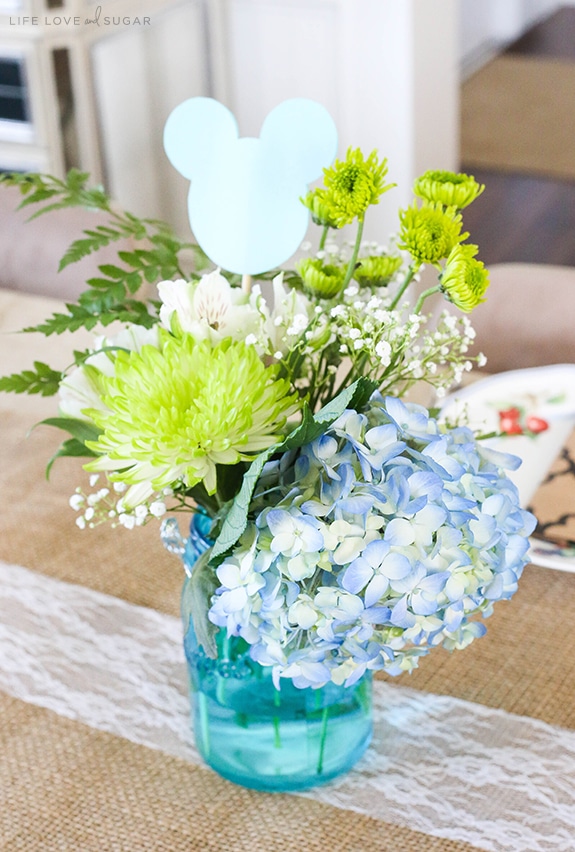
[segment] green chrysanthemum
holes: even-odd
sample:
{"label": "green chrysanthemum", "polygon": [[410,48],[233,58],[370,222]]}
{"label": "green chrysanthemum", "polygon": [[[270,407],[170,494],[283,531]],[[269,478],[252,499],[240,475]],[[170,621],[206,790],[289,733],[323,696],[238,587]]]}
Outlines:
{"label": "green chrysanthemum", "polygon": [[334,228],[338,227],[336,223],[330,216],[330,211],[323,201],[322,194],[323,190],[316,189],[309,192],[305,197],[300,199],[305,206],[310,210],[312,221],[316,224],[321,226]]}
{"label": "green chrysanthemum", "polygon": [[296,270],[302,279],[305,289],[313,295],[327,299],[335,297],[341,290],[345,279],[345,270],[333,265],[327,264],[323,264],[322,259],[306,258],[296,264]]}
{"label": "green chrysanthemum", "polygon": [[205,342],[198,343],[187,333],[177,338],[164,334],[162,349],[145,345],[140,352],[118,352],[115,363],[115,376],[101,378],[107,411],[90,410],[89,415],[103,431],[98,440],[88,444],[100,457],[84,466],[91,471],[113,471],[109,478],[131,485],[122,502],[128,509],[143,501],[156,491],[182,483],[189,488],[202,481],[209,495],[216,492],[216,465],[247,460],[279,439],[287,417],[299,408],[295,396],[289,394],[289,382],[277,378],[277,367],[265,367],[253,347],[240,342],[227,340],[213,347]]}
{"label": "green chrysanthemum", "polygon": [[316,192],[330,220],[335,222],[338,228],[351,223],[356,218],[362,220],[368,207],[373,204],[377,204],[381,195],[395,185],[384,183],[387,172],[387,160],[385,159],[380,163],[375,149],[365,161],[361,150],[349,148],[344,161],[336,160],[333,166],[324,170],[324,188]]}
{"label": "green chrysanthemum", "polygon": [[440,261],[448,256],[452,248],[467,237],[468,233],[461,234],[462,219],[460,215],[455,213],[454,208],[443,209],[440,204],[425,204],[419,208],[416,204],[400,212],[401,229],[399,247],[408,251],[418,264],[430,264],[438,266]]}
{"label": "green chrysanthemum", "polygon": [[402,258],[397,256],[388,255],[360,257],[358,265],[353,274],[353,277],[360,285],[373,287],[386,285],[401,266],[402,264]]}
{"label": "green chrysanthemum", "polygon": [[489,284],[489,275],[482,262],[474,259],[479,249],[476,245],[468,244],[454,246],[447,260],[444,271],[441,277],[441,289],[452,303],[462,311],[469,312],[478,305],[486,300],[483,297]]}
{"label": "green chrysanthemum", "polygon": [[428,202],[441,204],[447,207],[454,207],[458,209],[463,209],[474,201],[484,190],[485,186],[477,182],[473,176],[469,176],[463,173],[456,173],[448,171],[433,171],[428,171],[416,180],[414,187],[414,194]]}

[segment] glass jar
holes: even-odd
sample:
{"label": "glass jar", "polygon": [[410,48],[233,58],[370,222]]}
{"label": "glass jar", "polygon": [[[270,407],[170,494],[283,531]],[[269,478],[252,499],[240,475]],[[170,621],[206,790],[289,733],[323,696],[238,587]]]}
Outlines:
{"label": "glass jar", "polygon": [[[184,647],[189,672],[190,690],[196,745],[206,763],[224,777],[243,786],[268,791],[288,791],[308,788],[325,783],[350,769],[364,753],[372,737],[372,685],[370,672],[350,688],[331,683],[319,688],[297,689],[289,679],[282,679],[279,690],[274,687],[271,667],[261,666],[250,658],[250,646],[240,637],[228,637],[221,628],[216,635],[217,659],[209,658],[198,643],[192,622],[189,596],[190,582],[187,575],[183,588],[181,608],[184,631]],[[193,516],[189,537],[180,551],[187,573],[191,575],[195,561],[211,544],[208,538],[211,522],[208,516],[200,512]]]}

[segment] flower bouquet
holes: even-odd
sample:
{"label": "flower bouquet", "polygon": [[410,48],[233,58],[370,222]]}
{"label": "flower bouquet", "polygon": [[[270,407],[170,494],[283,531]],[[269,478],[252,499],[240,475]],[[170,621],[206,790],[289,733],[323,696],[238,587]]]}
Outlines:
{"label": "flower bouquet", "polygon": [[[70,434],[56,455],[83,456],[87,480],[69,499],[81,529],[105,523],[132,529],[171,512],[191,515],[191,535],[182,539],[173,516],[162,523],[165,546],[183,557],[187,575],[182,600],[186,650],[194,699],[196,741],[207,762],[232,781],[264,789],[294,789],[321,783],[350,768],[367,747],[371,735],[370,692],[372,672],[409,673],[432,648],[462,649],[486,631],[483,622],[497,600],[511,598],[525,563],[534,518],[520,508],[517,491],[502,469],[519,461],[487,449],[466,426],[449,426],[423,407],[402,400],[415,383],[428,383],[439,397],[473,365],[467,353],[474,334],[466,314],[484,299],[489,276],[463,228],[461,211],[484,189],[470,176],[442,171],[425,173],[415,184],[413,205],[399,212],[398,234],[386,247],[362,239],[367,212],[389,190],[387,161],[351,148],[343,159],[323,166],[323,184],[294,197],[299,209],[319,227],[318,247],[290,268],[251,270],[230,262],[231,273],[213,267],[199,245],[181,242],[165,225],[116,210],[101,188],[88,189],[87,176],[73,171],[65,181],[41,175],[6,175],[2,181],[21,187],[24,205],[39,204],[41,211],[78,203],[108,212],[110,224],[87,231],[69,248],[64,265],[128,235],[140,247],[119,253],[118,265],[105,264],[77,302],[32,330],[50,334],[83,326],[100,330],[91,350],[74,353],[74,366],[63,374],[43,363],[0,380],[1,390],[59,395],[59,415],[43,421]],[[432,322],[425,303],[437,291],[464,314],[444,311]],[[436,267],[438,284],[422,291],[418,276],[424,264]],[[351,244],[337,239],[344,225],[356,229]],[[182,272],[182,258],[194,257],[194,269]],[[232,237],[217,233],[225,250]],[[136,298],[154,284],[157,292]],[[203,246],[217,245],[208,233]]]}

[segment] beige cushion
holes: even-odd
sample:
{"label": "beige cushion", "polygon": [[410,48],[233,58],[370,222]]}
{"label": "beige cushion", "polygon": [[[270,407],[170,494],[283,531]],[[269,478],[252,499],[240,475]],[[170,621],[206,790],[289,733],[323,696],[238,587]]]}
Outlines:
{"label": "beige cushion", "polygon": [[575,363],[575,268],[535,264],[509,263],[490,266],[490,285],[487,291],[487,301],[475,309],[469,316],[477,335],[473,353],[484,352],[488,359],[486,368],[490,373],[556,363]]}
{"label": "beige cushion", "polygon": [[17,188],[0,186],[0,287],[27,293],[43,295],[74,302],[86,288],[86,279],[98,276],[98,265],[117,261],[117,250],[132,248],[132,243],[126,240],[111,245],[58,273],[59,262],[71,243],[82,236],[82,230],[109,223],[108,217],[102,213],[79,208],[54,211],[31,221],[26,221],[37,208],[32,206],[20,211],[16,210],[22,198]]}

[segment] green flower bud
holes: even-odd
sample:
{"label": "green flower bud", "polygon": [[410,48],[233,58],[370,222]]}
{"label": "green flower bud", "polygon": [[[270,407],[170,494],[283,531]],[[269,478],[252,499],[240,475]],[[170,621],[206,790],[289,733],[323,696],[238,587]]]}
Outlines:
{"label": "green flower bud", "polygon": [[456,245],[452,250],[448,258],[443,272],[441,276],[441,288],[447,299],[463,312],[470,312],[479,304],[485,301],[483,297],[489,284],[489,275],[482,262],[474,259],[478,249],[477,245],[468,244],[466,245]]}
{"label": "green flower bud", "polygon": [[402,265],[402,258],[398,256],[386,255],[379,255],[360,258],[357,267],[353,273],[353,277],[359,285],[372,287],[385,286]]}
{"label": "green flower bud", "polygon": [[431,264],[439,267],[439,261],[447,257],[455,245],[468,237],[468,233],[461,234],[462,219],[460,215],[455,213],[454,207],[445,209],[439,204],[425,204],[420,208],[415,205],[400,212],[400,220],[401,226],[399,247],[409,252],[417,264]]}
{"label": "green flower bud", "polygon": [[337,228],[336,222],[330,217],[330,213],[328,208],[323,201],[324,190],[316,189],[309,192],[305,197],[300,199],[303,204],[310,210],[312,220],[315,224],[325,227]]}
{"label": "green flower bud", "polygon": [[311,294],[326,299],[334,298],[341,291],[344,281],[346,271],[334,265],[324,265],[320,259],[306,258],[296,264],[297,273],[301,276],[305,289]]}
{"label": "green flower bud", "polygon": [[455,173],[448,171],[428,171],[417,179],[414,186],[414,194],[426,201],[432,203],[439,203],[447,207],[454,207],[458,209],[463,209],[474,201],[484,190],[485,186],[477,182],[473,176],[469,176],[463,173]]}

